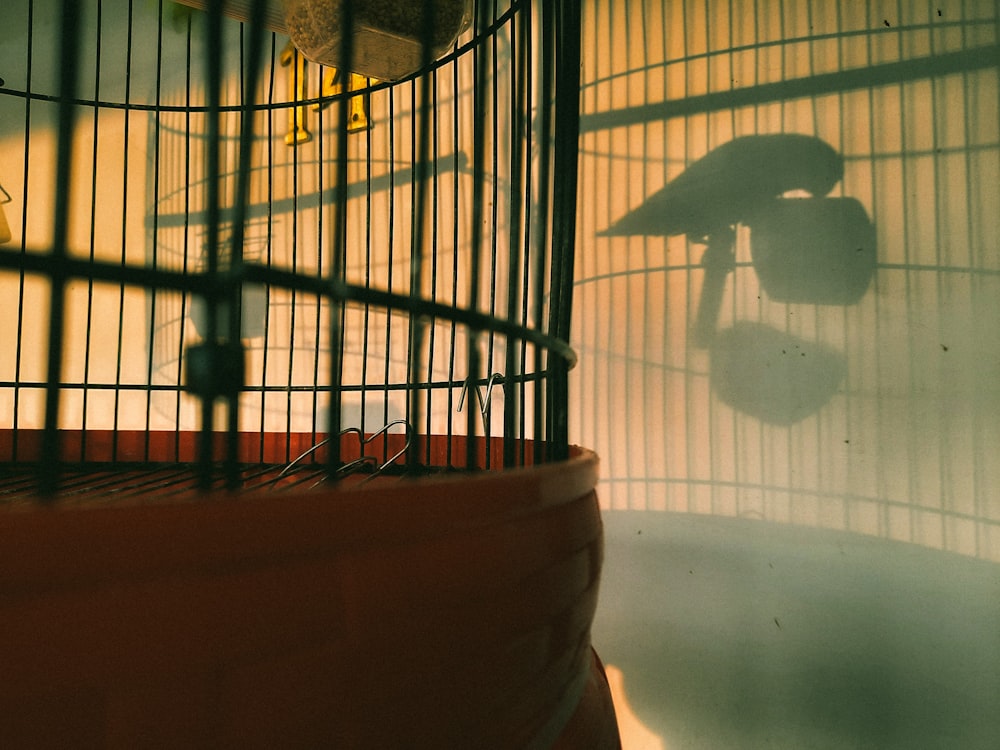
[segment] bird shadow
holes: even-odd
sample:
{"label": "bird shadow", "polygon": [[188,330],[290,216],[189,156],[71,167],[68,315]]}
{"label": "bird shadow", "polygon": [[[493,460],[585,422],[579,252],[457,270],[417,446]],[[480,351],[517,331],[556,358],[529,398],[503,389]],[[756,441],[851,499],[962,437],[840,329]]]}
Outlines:
{"label": "bird shadow", "polygon": [[830,145],[815,137],[801,134],[764,134],[738,137],[709,152],[637,207],[616,221],[598,236],[669,236],[685,234],[694,242],[702,241],[738,223],[748,221],[774,198],[790,191],[805,191],[816,197],[826,196],[843,176],[843,158]]}

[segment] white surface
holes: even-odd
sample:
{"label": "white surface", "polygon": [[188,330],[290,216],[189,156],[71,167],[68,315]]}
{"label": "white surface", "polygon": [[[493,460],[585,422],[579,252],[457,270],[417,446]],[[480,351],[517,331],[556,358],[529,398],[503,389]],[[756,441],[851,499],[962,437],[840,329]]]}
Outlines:
{"label": "white surface", "polygon": [[743,520],[651,512],[606,512],[606,565],[593,641],[616,684],[625,750],[711,748],[980,748],[994,750],[1000,746],[1000,565],[909,545],[842,533]]}

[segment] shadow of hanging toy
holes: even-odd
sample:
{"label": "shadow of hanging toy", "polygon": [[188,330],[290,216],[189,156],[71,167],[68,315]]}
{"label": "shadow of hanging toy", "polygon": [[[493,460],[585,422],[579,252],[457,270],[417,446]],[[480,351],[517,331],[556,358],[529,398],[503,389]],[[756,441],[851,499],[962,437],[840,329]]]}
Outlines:
{"label": "shadow of hanging toy", "polygon": [[811,342],[756,322],[739,321],[731,328],[720,332],[711,340],[709,381],[713,392],[721,401],[737,411],[753,416],[766,423],[787,426],[800,421],[821,409],[833,396],[846,373],[844,358],[840,353],[821,343]]}

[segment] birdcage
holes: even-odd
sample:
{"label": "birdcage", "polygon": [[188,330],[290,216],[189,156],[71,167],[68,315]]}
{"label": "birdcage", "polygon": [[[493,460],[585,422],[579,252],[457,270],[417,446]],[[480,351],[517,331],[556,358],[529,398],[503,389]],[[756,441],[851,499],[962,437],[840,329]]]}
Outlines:
{"label": "birdcage", "polygon": [[0,282],[5,331],[0,359],[0,592],[5,627],[2,743],[132,746],[149,738],[186,745],[385,747],[459,747],[473,738],[490,748],[618,745],[606,682],[589,640],[602,556],[594,455],[568,445],[567,386],[575,355],[567,342],[572,302],[580,48],[578,3],[560,0],[443,0],[367,3],[297,0],[134,2],[23,1],[8,9],[0,44],[0,182],[4,189]]}

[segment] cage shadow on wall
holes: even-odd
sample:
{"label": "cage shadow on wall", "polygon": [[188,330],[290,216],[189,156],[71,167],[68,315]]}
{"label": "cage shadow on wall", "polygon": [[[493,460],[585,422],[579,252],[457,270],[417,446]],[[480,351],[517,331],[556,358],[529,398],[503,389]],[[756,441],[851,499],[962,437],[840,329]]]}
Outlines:
{"label": "cage shadow on wall", "polygon": [[720,514],[855,531],[994,560],[1000,555],[996,406],[1000,342],[995,321],[1000,291],[998,236],[998,18],[995,4],[760,2],[615,1],[585,5],[584,45],[601,52],[584,58],[581,130],[581,200],[574,340],[582,354],[571,414],[579,440],[598,447],[604,463],[602,496],[610,507]]}

